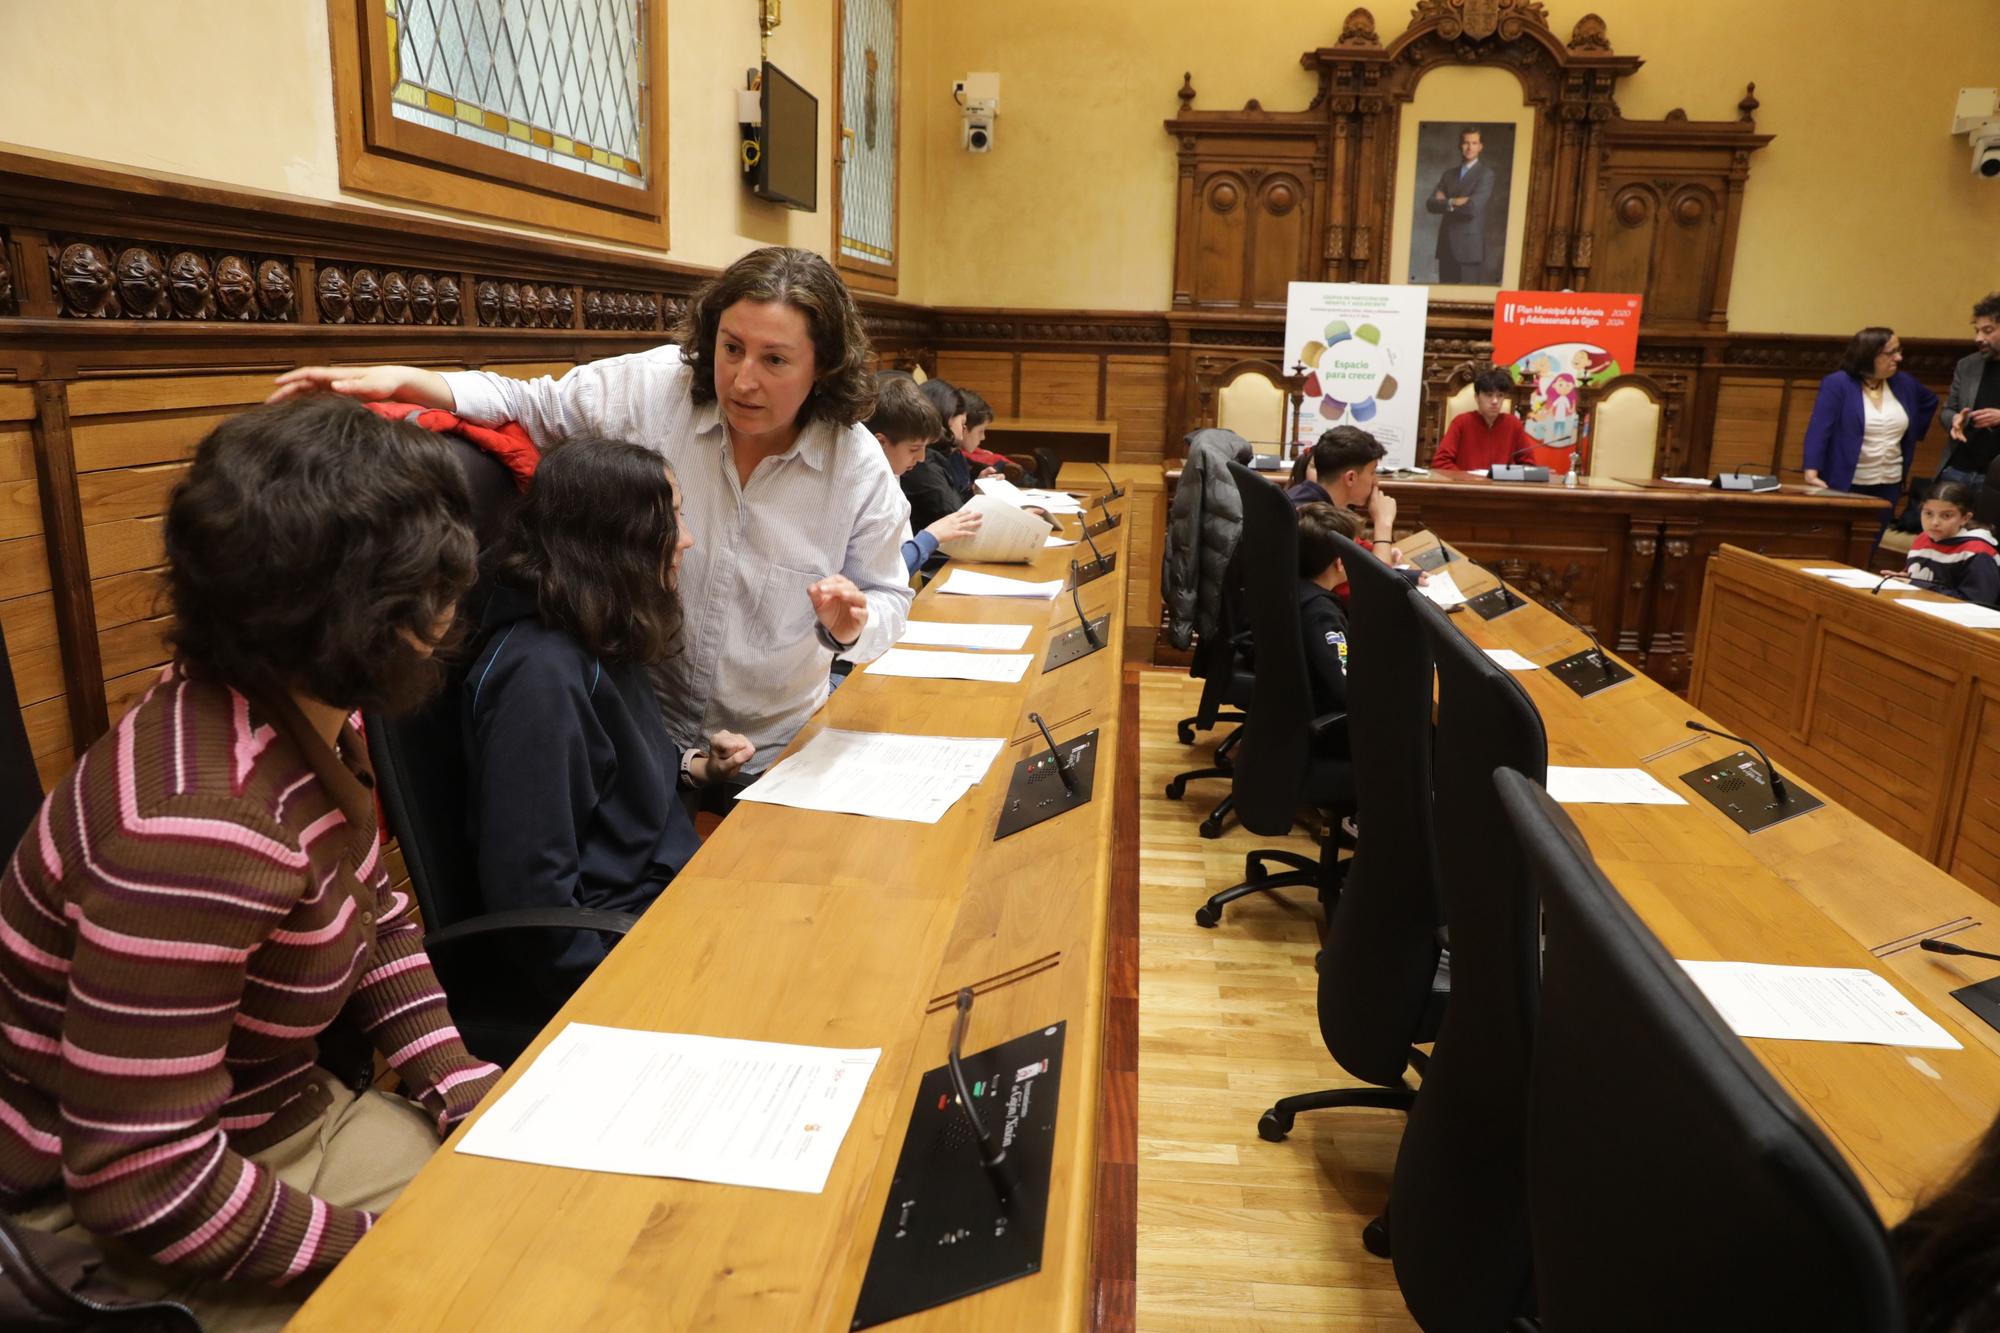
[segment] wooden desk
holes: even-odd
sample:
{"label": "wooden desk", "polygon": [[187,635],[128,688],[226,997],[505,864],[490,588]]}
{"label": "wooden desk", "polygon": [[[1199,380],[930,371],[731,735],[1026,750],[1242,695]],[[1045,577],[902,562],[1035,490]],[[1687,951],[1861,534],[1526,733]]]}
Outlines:
{"label": "wooden desk", "polygon": [[1896,604],[1906,595],[1924,601],[1949,601],[1938,594],[1849,589],[1800,571],[1826,562],[1775,560],[1726,545],[1711,563],[1701,609],[1690,698],[1730,727],[1763,743],[1777,762],[1837,796],[1897,841],[2000,903],[2000,655],[2000,635],[1935,619]]}
{"label": "wooden desk", "polygon": [[[1136,524],[1129,520],[1106,538],[1120,553],[1119,570],[1081,590],[1086,610],[1111,616],[1112,646],[1044,677],[1038,667],[1049,636],[1075,622],[1069,596],[1050,603],[919,594],[915,618],[1029,625],[1034,664],[1018,686],[851,675],[801,734],[799,745],[823,726],[1010,738],[985,780],[933,827],[747,804],[731,815],[502,1082],[503,1091],[562,1025],[572,1021],[816,1045],[881,1047],[880,1061],[822,1195],[563,1170],[463,1156],[447,1143],[291,1325],[311,1329],[846,1329],[855,1305],[921,1074],[944,1061],[958,988],[978,991],[966,1048],[978,1050],[1061,1019],[1068,1022],[1047,1230],[1039,1273],[898,1323],[898,1329],[1075,1329],[1085,1326],[1103,1045],[1102,1022],[1126,577]],[[1041,747],[1027,711],[1040,711],[1060,739],[1099,730],[1096,798],[1089,806],[995,844],[989,840],[1012,764]],[[1052,577],[1067,569],[1071,548],[1045,551],[1034,566],[969,566],[1017,576]]]}
{"label": "wooden desk", "polygon": [[[1829,802],[1822,810],[1749,836],[1681,785],[1678,775],[1741,748],[1685,729],[1688,718],[1715,722],[1642,675],[1583,700],[1543,670],[1516,674],[1545,720],[1552,765],[1641,767],[1689,800],[1688,806],[1567,806],[1604,871],[1676,958],[1869,968],[1885,976],[1965,1045],[1961,1051],[1924,1051],[1826,1043],[1750,1040],[1747,1044],[1841,1149],[1888,1222],[1896,1221],[1922,1192],[1942,1179],[2000,1110],[2000,1035],[1949,998],[1950,989],[1990,975],[1994,965],[1966,969],[1914,947],[1924,935],[1950,935],[1975,947],[2000,947],[2000,930],[1983,934],[1973,926],[1988,906],[1977,894],[1885,836],[1814,783],[1803,783]],[[1543,666],[1589,646],[1583,636],[1541,606],[1531,604],[1488,623],[1467,610],[1452,619],[1481,647],[1515,649]],[[1447,567],[1468,595],[1493,587],[1493,578],[1456,561]],[[1405,541],[1406,552],[1436,542],[1428,533]]]}
{"label": "wooden desk", "polygon": [[[1574,489],[1551,483],[1498,483],[1469,474],[1439,471],[1422,477],[1387,477],[1383,485],[1398,502],[1396,532],[1446,531],[1466,553],[1497,568],[1531,596],[1560,601],[1606,643],[1671,690],[1686,686],[1707,557],[1725,543],[1756,547],[1788,556],[1829,561],[1866,560],[1883,502],[1873,498],[1795,486],[1760,494],[1725,492],[1655,480],[1580,479]],[[1180,472],[1177,463],[1164,468],[1169,502]]]}

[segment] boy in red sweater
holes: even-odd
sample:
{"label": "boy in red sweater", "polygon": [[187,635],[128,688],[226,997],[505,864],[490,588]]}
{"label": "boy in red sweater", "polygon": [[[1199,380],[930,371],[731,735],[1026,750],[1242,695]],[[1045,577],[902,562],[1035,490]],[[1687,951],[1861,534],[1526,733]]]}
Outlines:
{"label": "boy in red sweater", "polygon": [[1519,417],[1506,409],[1513,382],[1506,371],[1489,367],[1474,379],[1476,411],[1458,414],[1447,428],[1429,464],[1434,470],[1488,471],[1496,464],[1512,462],[1524,455],[1532,443]]}
{"label": "boy in red sweater", "polygon": [[1939,483],[1921,509],[1922,532],[1914,539],[1907,561],[1905,576],[1921,587],[1989,607],[2000,606],[2000,552],[1991,533],[1973,525],[1973,499],[1969,488],[1958,482]]}

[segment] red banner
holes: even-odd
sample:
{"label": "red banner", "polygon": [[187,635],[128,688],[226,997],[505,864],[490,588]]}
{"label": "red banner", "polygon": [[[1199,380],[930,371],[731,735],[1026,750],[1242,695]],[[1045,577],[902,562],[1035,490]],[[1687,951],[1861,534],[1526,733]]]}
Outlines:
{"label": "red banner", "polygon": [[1581,390],[1609,382],[1630,370],[1635,362],[1642,302],[1637,294],[1501,291],[1495,298],[1492,338],[1494,363],[1509,370],[1519,384],[1530,386],[1524,423],[1538,447],[1563,452],[1584,450],[1588,434],[1580,410]]}

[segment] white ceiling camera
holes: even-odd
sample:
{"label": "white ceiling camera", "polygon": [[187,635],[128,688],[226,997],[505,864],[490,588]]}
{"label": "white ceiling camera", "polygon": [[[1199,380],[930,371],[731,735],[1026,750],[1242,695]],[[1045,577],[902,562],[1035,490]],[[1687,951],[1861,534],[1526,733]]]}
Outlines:
{"label": "white ceiling camera", "polygon": [[2000,91],[1993,88],[1968,88],[1960,90],[1954,116],[1952,134],[1966,134],[1971,147],[1973,173],[1983,178],[2000,180]]}
{"label": "white ceiling camera", "polygon": [[1000,79],[995,73],[971,73],[963,80],[953,82],[953,97],[961,108],[963,125],[963,146],[968,152],[983,153],[991,150],[994,134],[994,124],[998,114]]}

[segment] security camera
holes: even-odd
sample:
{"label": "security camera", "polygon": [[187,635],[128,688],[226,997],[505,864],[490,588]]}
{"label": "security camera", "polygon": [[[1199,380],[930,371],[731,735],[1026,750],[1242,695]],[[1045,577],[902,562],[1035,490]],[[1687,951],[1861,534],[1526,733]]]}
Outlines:
{"label": "security camera", "polygon": [[963,119],[963,146],[968,152],[983,153],[991,150],[994,124],[992,115],[966,110]]}
{"label": "security camera", "polygon": [[1983,131],[1976,131],[1969,135],[1972,149],[1972,170],[1975,175],[1988,179],[2000,179],[2000,120],[1986,122]]}
{"label": "security camera", "polygon": [[962,144],[966,151],[978,153],[990,152],[993,143],[995,121],[999,111],[999,75],[990,73],[971,73],[963,80],[953,82],[953,97],[962,110]]}

